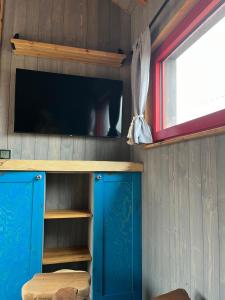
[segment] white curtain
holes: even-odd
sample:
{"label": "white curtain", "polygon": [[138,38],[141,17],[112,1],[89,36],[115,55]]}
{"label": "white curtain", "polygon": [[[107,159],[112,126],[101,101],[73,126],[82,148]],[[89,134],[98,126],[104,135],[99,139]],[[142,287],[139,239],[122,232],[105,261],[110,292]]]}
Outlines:
{"label": "white curtain", "polygon": [[144,118],[144,115],[147,99],[149,84],[150,65],[151,51],[151,36],[149,26],[141,35],[136,42],[133,47],[133,54],[131,68],[131,83],[132,93],[133,111],[134,115],[129,129],[128,136],[128,141],[127,143],[131,145],[136,144],[141,144],[152,143],[152,137],[151,130]]}

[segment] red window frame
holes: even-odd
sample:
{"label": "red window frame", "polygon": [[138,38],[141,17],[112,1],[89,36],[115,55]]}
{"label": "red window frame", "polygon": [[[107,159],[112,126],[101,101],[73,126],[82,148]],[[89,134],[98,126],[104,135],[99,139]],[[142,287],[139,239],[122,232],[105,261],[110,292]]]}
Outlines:
{"label": "red window frame", "polygon": [[162,128],[164,119],[163,112],[163,101],[164,96],[163,85],[163,73],[162,62],[196,29],[211,15],[222,5],[224,5],[221,0],[200,0],[188,14],[179,24],[176,28],[153,54],[152,61],[151,73],[153,80],[152,88],[153,110],[153,134],[154,142],[165,140],[176,137],[190,134],[215,128],[220,127],[225,125],[225,109],[190,121],[167,128]]}

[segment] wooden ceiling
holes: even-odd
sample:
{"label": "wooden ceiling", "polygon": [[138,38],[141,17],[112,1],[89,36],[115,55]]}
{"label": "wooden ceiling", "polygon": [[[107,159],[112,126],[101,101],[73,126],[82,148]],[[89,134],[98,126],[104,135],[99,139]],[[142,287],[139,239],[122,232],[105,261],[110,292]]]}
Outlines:
{"label": "wooden ceiling", "polygon": [[136,6],[137,5],[144,5],[146,4],[148,0],[113,0],[111,1],[120,7],[120,8],[129,13],[131,13],[134,9]]}

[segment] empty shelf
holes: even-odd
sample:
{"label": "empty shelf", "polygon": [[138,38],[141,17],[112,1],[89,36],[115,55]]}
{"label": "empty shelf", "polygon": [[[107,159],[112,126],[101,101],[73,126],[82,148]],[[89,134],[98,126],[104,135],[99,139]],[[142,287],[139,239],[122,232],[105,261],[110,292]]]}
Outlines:
{"label": "empty shelf", "polygon": [[45,218],[46,220],[57,219],[67,219],[84,218],[88,218],[92,217],[92,215],[89,211],[79,210],[49,210],[45,212]]}
{"label": "empty shelf", "polygon": [[48,265],[62,263],[76,262],[87,261],[91,261],[92,258],[89,249],[85,248],[49,248],[51,249],[46,249],[44,250],[43,259],[43,265]]}

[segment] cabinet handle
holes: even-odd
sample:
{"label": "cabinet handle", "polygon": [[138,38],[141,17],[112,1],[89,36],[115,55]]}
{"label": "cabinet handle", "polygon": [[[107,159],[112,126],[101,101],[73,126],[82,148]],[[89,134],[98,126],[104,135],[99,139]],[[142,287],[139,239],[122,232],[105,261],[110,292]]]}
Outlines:
{"label": "cabinet handle", "polygon": [[40,181],[42,178],[42,174],[41,176],[40,174],[36,176],[35,179],[35,180]]}
{"label": "cabinet handle", "polygon": [[101,180],[102,178],[102,176],[101,175],[97,175],[96,178],[97,180]]}

